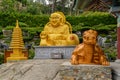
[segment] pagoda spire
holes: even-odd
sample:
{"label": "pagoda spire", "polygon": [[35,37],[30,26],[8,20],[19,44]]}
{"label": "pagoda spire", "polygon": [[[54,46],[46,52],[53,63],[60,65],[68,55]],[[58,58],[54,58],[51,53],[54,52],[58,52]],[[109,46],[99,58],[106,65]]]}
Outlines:
{"label": "pagoda spire", "polygon": [[22,35],[22,31],[19,26],[18,21],[17,19],[16,23],[16,27],[13,29],[12,40],[10,46],[10,48],[13,48],[11,49],[16,48],[24,48],[24,44]]}
{"label": "pagoda spire", "polygon": [[16,28],[19,28],[18,20],[16,20]]}

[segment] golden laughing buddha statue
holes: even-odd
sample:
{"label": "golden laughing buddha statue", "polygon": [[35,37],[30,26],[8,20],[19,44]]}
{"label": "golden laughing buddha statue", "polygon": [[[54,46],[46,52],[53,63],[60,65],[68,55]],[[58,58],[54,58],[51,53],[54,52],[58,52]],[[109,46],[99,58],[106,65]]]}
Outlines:
{"label": "golden laughing buddha statue", "polygon": [[72,34],[72,28],[70,23],[66,21],[65,15],[61,12],[54,12],[56,13],[52,13],[49,19],[49,22],[45,25],[44,30],[41,32],[40,37],[41,41],[40,42],[40,46],[62,46],[75,45],[79,44],[79,39],[77,35],[76,34]]}
{"label": "golden laughing buddha statue", "polygon": [[97,32],[93,30],[88,30],[84,32],[83,35],[83,43],[79,44],[74,50],[72,54],[71,60],[71,64],[76,64],[74,65],[81,64],[94,64],[107,65],[105,66],[109,65],[109,63],[106,58],[106,57],[103,52],[101,48],[97,45]]}

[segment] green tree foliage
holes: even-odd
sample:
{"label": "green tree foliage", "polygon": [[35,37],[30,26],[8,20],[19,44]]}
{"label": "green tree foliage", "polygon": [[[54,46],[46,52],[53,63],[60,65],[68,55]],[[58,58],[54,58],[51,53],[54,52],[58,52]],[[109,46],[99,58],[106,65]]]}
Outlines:
{"label": "green tree foliage", "polygon": [[17,2],[14,0],[2,0],[1,5],[1,11],[4,12],[15,12],[16,10],[15,9],[15,5],[13,5]]}
{"label": "green tree foliage", "polygon": [[41,14],[46,14],[50,13],[50,6],[48,5],[44,5],[38,2],[29,2],[26,0],[2,0],[2,2],[0,4],[0,12],[4,13],[2,12],[7,13],[13,14],[18,13],[25,13],[34,15]]}
{"label": "green tree foliage", "polygon": [[21,2],[25,7],[27,4],[27,0],[15,0]]}
{"label": "green tree foliage", "polygon": [[29,13],[33,15],[38,15],[45,14],[49,14],[50,10],[50,7],[48,6],[46,6],[37,2],[32,3],[28,4],[28,6],[26,6],[27,10],[26,8],[27,13]]}

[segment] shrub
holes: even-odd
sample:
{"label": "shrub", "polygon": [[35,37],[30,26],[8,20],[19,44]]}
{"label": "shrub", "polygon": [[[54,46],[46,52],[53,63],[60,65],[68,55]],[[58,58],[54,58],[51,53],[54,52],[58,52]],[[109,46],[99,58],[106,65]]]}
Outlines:
{"label": "shrub", "polygon": [[4,55],[2,54],[0,54],[0,64],[4,63]]}
{"label": "shrub", "polygon": [[73,16],[75,17],[71,16],[68,16],[67,19],[71,24],[72,25],[78,25],[79,23],[83,23],[85,27],[86,26],[92,26],[100,24],[108,25],[109,24],[116,24],[116,20],[113,16],[106,12],[86,12],[78,16]]}
{"label": "shrub", "polygon": [[112,46],[113,47],[111,47],[104,49],[104,51],[109,61],[112,61],[116,60],[117,54],[117,49],[116,48]]}
{"label": "shrub", "polygon": [[[36,27],[37,26],[42,27],[48,22],[49,18],[49,16],[47,15],[32,15],[23,13],[19,14],[21,13],[11,13],[13,14],[9,13],[4,13],[0,12],[0,22],[2,27],[5,27],[9,25],[14,26],[16,21],[16,20],[20,20],[19,21],[22,26]],[[104,12],[88,12],[84,13],[78,16],[66,16],[67,21],[71,23],[71,25],[78,25],[82,23],[84,26],[92,26],[100,24],[108,25],[109,24],[116,24],[116,19],[108,13]]]}
{"label": "shrub", "polygon": [[28,53],[29,53],[28,59],[33,59],[35,54],[33,49],[30,49]]}
{"label": "shrub", "polygon": [[5,30],[14,30],[12,29],[16,26],[9,26],[5,27]]}

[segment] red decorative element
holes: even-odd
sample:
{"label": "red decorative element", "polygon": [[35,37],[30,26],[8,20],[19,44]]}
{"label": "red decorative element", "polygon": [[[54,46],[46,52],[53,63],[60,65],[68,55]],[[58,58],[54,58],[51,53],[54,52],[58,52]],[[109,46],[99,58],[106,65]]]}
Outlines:
{"label": "red decorative element", "polygon": [[71,35],[70,40],[74,40],[74,36],[72,36]]}
{"label": "red decorative element", "polygon": [[119,60],[120,58],[120,27],[117,27],[117,56]]}

